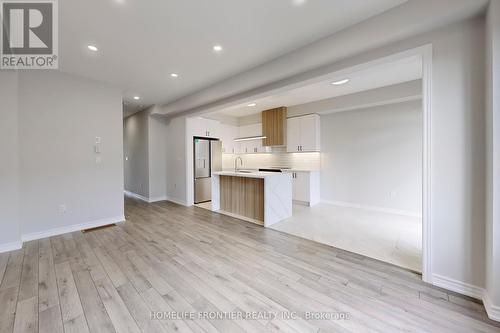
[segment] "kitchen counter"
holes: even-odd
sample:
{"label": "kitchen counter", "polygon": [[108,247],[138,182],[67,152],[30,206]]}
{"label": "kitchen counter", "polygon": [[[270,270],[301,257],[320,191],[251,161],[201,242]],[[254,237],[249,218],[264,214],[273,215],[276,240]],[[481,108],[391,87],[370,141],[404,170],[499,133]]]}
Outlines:
{"label": "kitchen counter", "polygon": [[245,177],[250,178],[264,178],[278,175],[281,173],[277,172],[266,172],[254,171],[248,172],[236,171],[221,171],[217,172],[214,172],[213,175],[224,176]]}
{"label": "kitchen counter", "polygon": [[261,225],[266,227],[292,216],[292,173],[268,172],[261,172],[257,171],[247,172],[221,171],[219,172],[214,172],[212,178],[212,210],[224,214]]}

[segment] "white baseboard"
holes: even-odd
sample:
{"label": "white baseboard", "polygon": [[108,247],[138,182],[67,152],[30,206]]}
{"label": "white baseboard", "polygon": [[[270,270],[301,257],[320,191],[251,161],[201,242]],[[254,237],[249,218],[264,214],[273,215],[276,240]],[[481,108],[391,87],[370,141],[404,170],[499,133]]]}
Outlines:
{"label": "white baseboard", "polygon": [[484,293],[484,288],[483,288],[466,283],[450,278],[442,276],[437,274],[432,274],[432,281],[433,285],[452,291],[474,298],[482,300]]}
{"label": "white baseboard", "polygon": [[188,207],[186,206],[188,206],[186,202],[182,200],[180,200],[176,198],[171,197],[167,197],[167,199],[166,200],[180,205]]}
{"label": "white baseboard", "polygon": [[491,301],[486,289],[443,276],[437,274],[433,274],[432,279],[433,279],[432,283],[436,286],[468,296],[478,299],[483,301],[484,306],[489,318],[496,321],[500,321],[500,306],[494,305]]}
{"label": "white baseboard", "polygon": [[500,322],[500,306],[496,305],[493,304],[488,294],[485,291],[483,298],[483,303],[490,319]]}
{"label": "white baseboard", "polygon": [[151,201],[149,201],[150,199],[146,197],[136,193],[128,191],[124,191],[125,195],[132,197],[133,197],[142,201],[149,203]]}
{"label": "white baseboard", "polygon": [[160,196],[162,197],[157,197],[151,198],[149,199],[149,203],[152,203],[162,201],[166,201],[168,200],[167,196]]}
{"label": "white baseboard", "polygon": [[133,192],[128,191],[124,191],[125,195],[135,198],[148,203],[152,203],[162,201],[166,201],[168,200],[167,196],[164,196],[149,198]]}
{"label": "white baseboard", "polygon": [[0,253],[2,253],[17,250],[22,248],[22,241],[14,241],[16,242],[12,242],[1,244],[0,245]]}
{"label": "white baseboard", "polygon": [[67,226],[55,228],[44,231],[26,234],[22,235],[21,238],[22,242],[25,242],[33,240],[41,239],[82,230],[94,228],[116,223],[120,223],[125,221],[124,215],[116,217],[101,219],[89,222]]}
{"label": "white baseboard", "polygon": [[393,209],[384,207],[364,205],[347,202],[339,201],[321,200],[322,203],[324,203],[344,207],[355,208],[372,211],[380,212],[384,213],[400,215],[404,216],[422,218],[422,214],[419,214],[414,212],[402,210]]}

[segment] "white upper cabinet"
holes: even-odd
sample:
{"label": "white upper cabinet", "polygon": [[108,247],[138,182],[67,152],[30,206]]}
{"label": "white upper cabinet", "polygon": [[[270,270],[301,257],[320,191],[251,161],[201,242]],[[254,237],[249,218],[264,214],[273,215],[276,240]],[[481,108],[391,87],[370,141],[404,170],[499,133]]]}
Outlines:
{"label": "white upper cabinet", "polygon": [[232,125],[224,124],[220,124],[219,129],[219,138],[221,139],[222,143],[222,152],[225,153],[231,154],[236,152],[235,149],[235,145],[236,147],[234,140],[237,136],[237,127]]}
{"label": "white upper cabinet", "polygon": [[219,138],[219,128],[220,124],[218,121],[199,117],[188,118],[188,128],[190,133],[194,136],[204,137]]}
{"label": "white upper cabinet", "polygon": [[[236,153],[256,153],[268,151],[269,148],[262,145],[262,138],[257,140],[241,141],[236,143]],[[262,127],[260,123],[258,124],[254,124],[242,126],[238,127],[238,137],[245,137],[262,136]]]}
{"label": "white upper cabinet", "polygon": [[313,152],[320,151],[320,116],[315,114],[305,116],[295,117],[287,119],[287,152]]}

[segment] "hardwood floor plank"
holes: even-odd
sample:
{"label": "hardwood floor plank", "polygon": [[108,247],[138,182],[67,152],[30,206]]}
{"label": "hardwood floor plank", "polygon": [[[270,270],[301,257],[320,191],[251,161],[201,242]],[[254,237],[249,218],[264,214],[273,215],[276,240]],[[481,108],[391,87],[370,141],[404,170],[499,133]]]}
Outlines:
{"label": "hardwood floor plank", "polygon": [[69,331],[76,332],[89,332],[89,330],[76,286],[71,269],[69,261],[65,261],[55,265],[56,276],[57,280],[61,310],[63,323],[65,332]]}
{"label": "hardwood floor plank", "polygon": [[10,255],[9,253],[0,253],[0,286],[1,284],[3,279],[7,266]]}
{"label": "hardwood floor plank", "polygon": [[23,249],[17,250],[10,253],[9,259],[3,279],[0,285],[0,290],[7,289],[14,286],[19,287],[21,280],[21,274],[24,257],[24,247]]}
{"label": "hardwood floor plank", "polygon": [[95,284],[102,301],[113,324],[116,332],[141,332],[136,322],[130,313],[128,309],[110,280],[105,278],[95,281]]}
{"label": "hardwood floor plank", "polygon": [[127,278],[120,268],[114,261],[106,251],[106,250],[100,247],[94,249],[95,254],[100,261],[102,266],[106,272],[115,287],[118,287],[127,283],[128,279]]}
{"label": "hardwood floor plank", "polygon": [[[163,297],[155,289],[151,288],[141,293],[141,297],[143,298],[145,302],[148,306],[150,311],[157,313],[171,312],[175,310],[163,299]],[[160,319],[160,323],[170,332],[204,332],[194,321],[185,321],[177,319],[161,320]]]}
{"label": "hardwood floor plank", "polygon": [[38,332],[38,299],[36,295],[28,299],[19,300],[17,304],[16,315],[13,333],[19,333]]}
{"label": "hardwood floor plank", "polygon": [[[127,221],[114,227],[83,233],[77,232],[26,243],[23,249],[0,255],[0,332],[260,332],[468,332],[500,332],[500,323],[489,320],[481,302],[423,283],[419,274],[356,254],[265,228],[195,207],[185,207],[167,202],[148,204],[127,198],[125,209]],[[151,320],[151,311],[193,315],[194,319]],[[346,313],[349,319],[325,320],[308,317],[312,313],[335,314]],[[236,313],[240,315],[261,314],[252,320],[242,318],[220,319],[213,317]]]}
{"label": "hardwood floor plank", "polygon": [[50,239],[47,238],[39,241],[39,270],[38,281],[39,303],[39,312],[42,312],[47,309],[56,307],[59,308],[59,298],[55,273],[55,269]]}
{"label": "hardwood floor plank", "polygon": [[148,333],[151,332],[153,333],[158,332],[167,332],[167,329],[157,320],[151,318],[151,311],[144,301],[130,283],[117,287],[117,291],[137,323],[142,332]]}
{"label": "hardwood floor plank", "polygon": [[61,311],[59,305],[46,308],[42,311],[39,312],[39,333],[63,333],[64,331],[63,324],[61,318]]}
{"label": "hardwood floor plank", "polygon": [[115,331],[114,327],[108,315],[103,303],[95,286],[88,268],[82,264],[83,267],[79,268],[77,263],[73,262],[72,261],[71,266],[76,286],[78,291],[82,306],[88,325],[90,332],[100,333],[101,332],[107,332],[114,333]]}

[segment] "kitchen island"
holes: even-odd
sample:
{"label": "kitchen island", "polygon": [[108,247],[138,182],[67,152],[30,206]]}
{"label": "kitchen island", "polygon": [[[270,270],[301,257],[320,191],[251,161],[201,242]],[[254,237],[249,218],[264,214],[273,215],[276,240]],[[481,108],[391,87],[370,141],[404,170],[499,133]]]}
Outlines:
{"label": "kitchen island", "polygon": [[212,178],[212,210],[224,214],[261,225],[267,227],[292,216],[292,176],[290,173],[268,172],[220,171],[222,172],[214,172]]}

